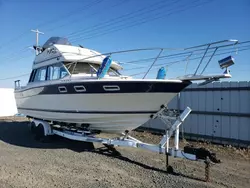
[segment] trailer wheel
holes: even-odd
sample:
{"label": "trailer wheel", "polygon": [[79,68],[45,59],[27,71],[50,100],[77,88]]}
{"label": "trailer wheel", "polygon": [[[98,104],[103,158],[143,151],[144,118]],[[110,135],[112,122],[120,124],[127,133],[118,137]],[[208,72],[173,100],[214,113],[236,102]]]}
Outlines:
{"label": "trailer wheel", "polygon": [[29,125],[30,130],[32,134],[35,134],[36,124],[33,122],[32,121]]}
{"label": "trailer wheel", "polygon": [[46,137],[45,134],[44,128],[42,124],[40,123],[39,122],[38,127],[37,125],[34,129],[34,136],[36,140],[41,141]]}

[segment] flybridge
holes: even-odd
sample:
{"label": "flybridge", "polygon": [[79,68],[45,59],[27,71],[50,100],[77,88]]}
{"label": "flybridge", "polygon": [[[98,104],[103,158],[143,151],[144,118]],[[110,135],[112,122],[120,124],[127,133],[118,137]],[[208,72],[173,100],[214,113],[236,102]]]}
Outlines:
{"label": "flybridge", "polygon": [[56,48],[50,48],[53,47],[55,45],[66,45],[71,46],[71,44],[68,40],[67,38],[59,37],[52,37],[48,39],[42,47],[38,46],[39,45],[34,46],[34,48],[37,52],[37,55],[39,55],[47,49],[48,49],[47,52],[48,55],[52,54],[56,54],[57,52]]}
{"label": "flybridge", "polygon": [[[131,57],[136,57],[136,53],[140,57],[140,53],[147,53],[149,54],[154,53],[158,54],[155,57],[140,59],[129,61],[121,61],[116,65],[122,65],[125,71],[130,70],[131,76],[135,76],[137,77],[141,75],[143,79],[154,73],[155,77],[162,79],[164,79],[167,74],[166,73],[165,67],[173,66],[176,64],[181,63],[185,65],[185,73],[181,76],[174,77],[180,80],[197,81],[204,80],[203,85],[213,81],[217,81],[222,78],[232,78],[227,68],[235,63],[232,55],[218,61],[221,68],[226,70],[222,74],[204,75],[204,73],[215,56],[222,55],[218,52],[226,50],[231,47],[237,48],[238,40],[224,40],[182,49],[160,48],[154,48],[136,49],[104,53],[102,54],[86,48],[72,46],[66,38],[58,37],[51,37],[40,49],[40,57],[36,58],[35,64],[46,61],[54,60],[55,63],[64,61],[69,62],[75,67],[78,63],[85,62],[97,62],[101,66],[106,56],[112,57],[112,59],[119,59],[124,56]],[[177,60],[164,63],[158,63],[163,60],[172,58]],[[158,77],[156,70],[164,72],[163,77]],[[192,66],[191,61],[195,60],[198,64],[196,67]],[[194,70],[195,72],[187,74],[188,69]],[[145,62],[152,61],[151,65],[147,63],[142,64],[143,60]],[[168,53],[170,52],[176,52],[169,55],[164,55],[164,53]],[[112,61],[111,65],[115,65],[115,61]],[[139,71],[144,70],[144,72],[136,72],[137,69]],[[46,49],[46,54],[41,53]],[[125,66],[130,68],[128,70]],[[50,55],[47,57],[44,55]]]}
{"label": "flybridge", "polygon": [[[141,75],[144,80],[153,71],[156,78],[161,79],[165,79],[166,73],[166,67],[181,63],[185,63],[185,73],[181,76],[177,76],[173,79],[177,79],[185,81],[196,81],[205,80],[201,85],[216,81],[222,78],[231,78],[228,67],[234,64],[234,57],[229,56],[218,61],[219,64],[222,69],[226,69],[223,74],[207,75],[203,75],[213,58],[222,54],[227,54],[227,52],[219,53],[217,52],[228,50],[228,48],[232,47],[236,49],[239,42],[231,39],[218,41],[192,47],[175,49],[171,48],[154,48],[136,49],[112,52],[100,54],[100,53],[84,48],[80,45],[78,48],[78,53],[72,48],[64,48],[63,52],[55,47],[51,48],[55,45],[59,45],[72,46],[68,39],[61,37],[52,37],[46,41],[46,43],[40,48],[38,44],[39,34],[45,34],[37,30],[31,30],[36,33],[36,45],[34,48],[37,54],[40,54],[47,49],[47,55],[51,55],[47,59],[44,53],[42,58],[38,58],[33,62],[35,64],[47,61],[55,60],[54,63],[65,61],[71,61],[74,67],[80,62],[85,62],[97,61],[101,66],[106,56],[112,57],[112,60],[116,58],[113,56],[129,56],[136,57],[135,53],[146,53],[150,54],[155,51],[157,55],[154,57],[132,60],[125,62],[120,61],[116,66],[117,70],[121,69],[121,65],[130,67],[125,69],[125,71],[131,70],[129,76],[137,77]],[[182,58],[178,60],[158,64],[158,62],[169,58],[174,59]],[[192,60],[197,60],[198,64],[197,68],[190,66]],[[153,62],[150,64],[145,64],[145,66],[141,66],[140,62],[151,61]],[[195,70],[194,73],[186,74],[189,66],[191,70]],[[164,76],[159,77],[157,73],[160,69]],[[165,52],[178,52],[168,55],[164,55]],[[116,63],[113,60],[112,65]],[[81,52],[83,48],[85,52]],[[63,55],[67,53],[67,57]],[[134,70],[140,71],[138,73]],[[38,59],[44,59],[41,61]]]}

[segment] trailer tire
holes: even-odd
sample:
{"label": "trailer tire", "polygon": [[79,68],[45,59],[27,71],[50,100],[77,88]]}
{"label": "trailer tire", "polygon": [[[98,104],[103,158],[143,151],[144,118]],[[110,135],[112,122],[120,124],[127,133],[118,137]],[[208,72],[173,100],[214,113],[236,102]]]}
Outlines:
{"label": "trailer tire", "polygon": [[44,128],[42,124],[40,123],[39,122],[38,126],[36,126],[34,130],[34,134],[35,140],[41,141],[46,137],[45,134]]}
{"label": "trailer tire", "polygon": [[32,134],[35,134],[36,124],[33,122],[32,121],[29,125],[30,131]]}

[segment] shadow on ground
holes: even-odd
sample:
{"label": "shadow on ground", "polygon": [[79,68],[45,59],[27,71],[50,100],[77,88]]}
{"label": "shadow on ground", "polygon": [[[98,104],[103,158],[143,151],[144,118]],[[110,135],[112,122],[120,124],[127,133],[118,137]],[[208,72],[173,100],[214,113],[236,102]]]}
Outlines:
{"label": "shadow on ground", "polygon": [[[47,142],[42,142],[35,140],[29,129],[28,122],[12,122],[0,121],[0,140],[6,143],[22,147],[35,148],[40,149],[38,148],[47,149],[55,149],[66,148],[72,150],[76,152],[91,152],[107,156],[114,158],[134,164],[143,168],[167,174],[166,170],[161,169],[138,162],[121,155],[121,153],[114,148],[110,147],[103,147],[95,148],[93,144],[91,143],[82,142],[74,141],[57,136],[50,137]],[[202,181],[204,180],[197,178],[180,173],[173,172],[172,175],[185,177],[191,179]]]}
{"label": "shadow on ground", "polygon": [[90,150],[95,148],[94,147],[92,143],[79,142],[66,139],[58,136],[54,136],[48,137],[50,138],[45,141],[41,142],[36,140],[35,139],[31,132],[28,123],[30,122],[10,122],[0,121],[0,140],[9,144],[18,146],[23,147],[49,149],[54,149],[67,148],[77,152],[82,152],[86,150]]}

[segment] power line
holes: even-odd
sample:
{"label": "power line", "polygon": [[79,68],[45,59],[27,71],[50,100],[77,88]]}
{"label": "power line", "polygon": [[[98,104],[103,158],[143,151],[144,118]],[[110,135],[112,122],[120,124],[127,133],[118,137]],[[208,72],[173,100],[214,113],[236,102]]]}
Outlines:
{"label": "power line", "polygon": [[[94,5],[103,1],[104,0],[97,0],[93,2],[92,2],[85,6],[84,5],[84,10],[86,10],[86,8],[88,8]],[[49,25],[50,23],[54,23],[58,21],[58,20],[62,18],[61,16],[59,19],[55,19],[50,21],[50,22],[43,23],[38,25],[37,27],[40,27],[44,25]],[[64,17],[68,17],[73,15],[74,14],[78,13],[77,11],[73,11],[65,15],[64,16]],[[14,39],[9,42],[10,45],[10,42],[18,40],[17,39],[17,38],[19,39],[26,34],[26,33],[27,32],[23,33],[19,36],[16,38],[12,38]],[[126,16],[128,14],[121,16],[122,17]],[[158,4],[162,2],[165,2],[163,1],[159,2],[158,3]],[[141,10],[146,9],[144,8],[142,9],[138,9]],[[79,9],[82,10],[83,8]],[[116,18],[117,19],[112,19],[114,20],[118,19]],[[98,37],[100,34],[99,32]],[[93,38],[93,36],[90,37]],[[100,26],[99,24],[98,26]],[[113,30],[112,32],[114,32]]]}
{"label": "power line", "polygon": [[[30,55],[28,56],[20,56],[22,57],[18,56],[19,57],[16,56],[15,58],[11,59],[5,61],[0,63],[0,66],[5,64],[8,63],[10,62],[8,61],[12,61],[11,64],[13,64],[23,59],[29,58],[33,57]],[[13,61],[13,59],[15,59],[18,58],[17,60]]]}
{"label": "power line", "polygon": [[[115,32],[121,30],[136,26],[149,22],[154,20],[159,19],[165,16],[168,16],[175,13],[184,11],[207,3],[209,2],[204,2],[206,3],[195,4],[195,5],[193,4],[190,6],[183,9],[178,10],[172,9],[174,11],[167,14],[165,14],[155,17],[147,17],[140,20],[137,20],[137,22],[133,22],[128,24],[128,25],[126,24],[118,26],[118,28],[112,27],[105,31],[106,32],[99,32],[94,34],[88,35],[90,36],[85,36],[85,38],[81,37],[75,38],[78,39],[85,40],[100,36],[101,36]],[[197,1],[198,0],[191,2],[193,3]],[[189,2],[188,4],[190,4]]]}
{"label": "power line", "polygon": [[[16,58],[19,58],[19,60],[25,58],[30,57],[32,56],[25,56],[20,58],[20,54],[21,52],[25,52],[29,50],[28,48],[33,48],[28,46],[18,51],[13,53],[9,56],[6,58],[4,58],[6,62],[6,60],[9,60],[7,61],[12,60]],[[39,42],[39,34],[44,34],[44,33],[38,30],[31,30],[31,31],[36,33],[36,46],[38,46]],[[36,53],[37,55],[37,51],[36,49]]]}
{"label": "power line", "polygon": [[[141,25],[148,22],[152,21],[156,19],[158,19],[162,17],[167,16],[165,15],[155,18],[149,17],[142,18],[141,20],[136,20],[137,22],[128,23],[116,26],[117,27],[112,27],[105,31],[100,33],[100,32],[97,31],[97,32],[93,34],[92,32],[91,35],[88,35],[84,37],[86,38],[82,37],[79,37],[75,39],[75,41],[80,39],[83,40],[85,40],[93,38],[100,36],[106,35],[107,34],[114,33],[114,32],[129,28],[136,26]],[[168,15],[172,14],[173,13],[169,13]]]}
{"label": "power line", "polygon": [[4,78],[0,79],[0,81],[8,80],[22,77],[29,75],[31,73],[28,73],[20,75],[17,76]]}
{"label": "power line", "polygon": [[28,33],[26,31],[22,33],[16,37],[13,38],[7,42],[2,44],[0,47],[0,50],[4,47],[8,46],[9,44],[15,41],[15,42],[20,39]]}
{"label": "power line", "polygon": [[[171,66],[171,65],[186,61],[188,60],[185,57],[183,60],[179,60],[166,63],[158,64],[153,67],[156,68],[162,66]],[[129,69],[123,70],[125,71],[129,71],[138,69],[147,68],[149,67],[147,66],[140,66],[142,67],[137,67]],[[213,56],[217,56],[226,54],[231,53],[236,51],[229,51],[227,52],[216,54]],[[190,61],[200,59],[203,57],[201,56],[199,57],[193,58],[189,58],[188,61]],[[243,51],[250,50],[250,48],[246,48],[242,49],[237,51]],[[207,57],[211,57],[208,55],[204,56]],[[158,60],[158,62],[160,61],[162,60]],[[143,73],[142,71],[141,75]]]}
{"label": "power line", "polygon": [[151,4],[147,6],[136,10],[136,12],[134,11],[130,12],[125,14],[101,23],[102,24],[96,24],[90,27],[85,28],[78,31],[72,32],[66,35],[69,37],[73,37],[74,35],[78,35],[82,33],[86,33],[88,31],[92,32],[93,30],[98,28],[102,28],[108,24],[109,27],[110,23],[112,24],[123,21],[127,19],[130,19],[130,17],[135,17],[136,14],[141,15],[143,13],[144,15],[143,11],[147,11],[149,9],[153,8],[158,5],[160,5],[165,2],[167,1],[163,0],[162,1],[155,3]]}
{"label": "power line", "polygon": [[45,22],[38,25],[37,28],[40,27],[44,26],[45,25],[49,25],[53,23],[54,24],[56,22],[63,20],[64,18],[68,18],[72,16],[73,15],[80,13],[81,11],[85,11],[89,8],[93,7],[93,6],[102,2],[102,1],[106,1],[104,0],[95,0],[82,7],[74,10],[70,12],[69,12],[63,16],[61,16],[53,20],[48,21],[50,22]]}
{"label": "power line", "polygon": [[[174,64],[180,63],[188,60],[185,58],[182,60],[174,61],[166,63],[159,64],[155,65],[153,69],[160,68],[158,67],[165,66],[170,66]],[[125,71],[129,71],[138,69],[147,68],[149,67],[147,66],[140,66],[142,67],[138,67],[130,69],[126,69]],[[231,53],[236,51],[229,51],[227,52],[216,54],[213,56],[217,56],[226,54]],[[200,59],[203,57],[201,55],[200,57],[192,58],[189,59],[189,61]],[[243,51],[250,50],[250,48],[244,48],[246,49],[237,50],[239,51]],[[139,75],[144,73],[146,72],[139,72],[141,73],[136,73],[136,75]],[[135,75],[131,75],[129,76],[133,76]],[[210,56],[205,56],[208,57]]]}
{"label": "power line", "polygon": [[[99,10],[91,14],[87,14],[88,17],[89,19],[89,16],[94,16],[92,15],[100,14],[100,12],[106,11],[107,11],[107,9],[116,7],[123,4],[128,2],[129,1],[131,0],[122,0],[121,2],[117,3],[113,4],[115,5],[110,6],[106,9],[103,9],[100,11]],[[71,24],[71,25],[76,23],[80,21],[83,21],[83,18],[79,18],[81,19],[78,19],[78,21],[74,19],[73,23],[70,19],[68,23],[67,22],[58,26],[54,27],[50,29],[45,30],[48,32],[48,31],[52,31],[58,29],[62,27],[67,26],[70,24]],[[83,17],[86,19],[87,17]]]}
{"label": "power line", "polygon": [[[200,55],[204,54],[204,49],[198,49],[199,50],[195,50],[186,52],[182,52],[180,53],[167,55],[161,56],[158,58],[158,61],[169,59],[179,58],[182,57],[186,57],[190,55],[192,52],[193,56],[196,55]],[[151,58],[147,58],[130,61],[120,63],[122,64],[130,64],[139,63],[151,61],[155,59],[155,57],[149,57]],[[241,42],[237,44],[237,46],[234,47],[234,52],[236,52],[241,49],[246,47],[250,47],[249,45],[241,46],[238,47],[238,45],[242,44],[250,43],[250,41],[245,41],[247,42]],[[219,52],[227,50],[233,50],[231,49],[220,49],[216,52]],[[194,54],[194,52],[198,51],[202,51],[203,50],[203,52],[197,53]],[[210,51],[206,53],[208,54],[207,55],[211,54],[212,53],[214,52]],[[212,47],[211,49],[213,49]]]}
{"label": "power line", "polygon": [[[72,14],[76,14],[80,12],[78,11],[86,10],[86,8],[89,8],[95,5],[96,4],[100,3],[106,0],[97,0],[95,1],[90,3],[85,6],[80,8],[81,9],[77,9],[65,15],[64,16],[64,17],[68,17],[74,15]],[[0,59],[4,59],[4,61],[9,60],[15,59],[19,57],[19,53],[21,53],[27,51],[30,46],[28,46],[26,47],[21,49],[16,52],[10,54],[10,55],[6,56],[3,58]],[[46,22],[42,23],[36,27],[40,27],[47,24],[54,23],[57,21],[59,21],[59,19],[56,19],[49,22],[50,23]],[[9,42],[15,41],[19,39],[27,33],[25,32],[23,33],[15,38],[14,38],[10,41]],[[119,5],[124,3],[126,1],[126,2],[130,0],[124,0],[122,2],[118,3],[113,6],[111,6],[111,8]],[[60,19],[62,18],[61,16]],[[1,45],[0,48],[1,50]],[[16,55],[18,56],[15,56]]]}
{"label": "power line", "polygon": [[[43,1],[39,1],[39,3],[72,3],[83,1],[81,0],[41,0]],[[8,4],[9,3],[37,3],[37,1],[35,0],[21,0],[23,1],[17,0],[8,0]],[[5,1],[7,2],[6,0]]]}
{"label": "power line", "polygon": [[[65,15],[64,16],[57,19],[52,20],[49,22],[44,22],[38,25],[37,24],[37,28],[45,25],[49,25],[49,24],[57,22],[63,18],[67,17],[67,18],[75,14],[80,13],[78,12],[83,10],[86,11],[86,8],[90,8],[95,5],[100,3],[105,0],[95,0],[95,1],[88,4],[86,6],[82,7],[79,9],[72,11],[69,13]],[[4,47],[10,44],[15,41],[15,42],[20,39],[25,35],[27,34],[27,32],[23,32],[22,34],[10,40],[9,42],[4,44],[0,46],[0,50],[3,46]],[[112,6],[113,7],[117,6],[125,2],[125,0],[123,1],[122,2]],[[50,30],[54,30],[56,28],[53,28]]]}
{"label": "power line", "polygon": [[1,58],[1,59],[6,60],[14,58],[16,55],[20,55],[18,54],[24,52],[28,51],[28,47],[25,47],[21,49],[8,55]]}
{"label": "power line", "polygon": [[[169,62],[166,64],[167,63],[161,64],[154,66],[154,68],[161,66],[172,66],[170,65],[175,64],[181,62],[186,61],[186,59],[184,60],[177,61],[171,62]],[[13,77],[1,78],[0,81],[12,79],[21,77],[29,75],[31,73],[25,73],[27,74],[18,75]],[[227,52],[226,52],[218,54],[214,55],[216,56],[230,53],[235,52],[236,51],[229,51]],[[246,48],[244,49],[238,50],[238,52],[243,51],[250,50],[250,48]],[[199,58],[199,59],[202,57],[198,57],[196,58],[191,59],[189,60],[194,60]],[[142,73],[138,73],[138,75],[141,74],[146,73],[144,72],[140,72]],[[145,65],[144,67],[140,67],[140,69],[142,68],[146,68]],[[139,67],[138,68],[139,70]]]}
{"label": "power line", "polygon": [[[94,6],[94,5],[99,3],[105,0],[94,0],[94,2],[92,2],[83,7],[79,8],[76,9],[68,13],[63,16],[61,16],[56,19],[41,23],[36,26],[36,28],[51,24],[51,23],[55,24],[54,23],[66,18],[70,17],[75,14],[79,13],[79,11],[83,11],[84,10],[85,12],[86,8],[88,8]],[[29,33],[26,31],[22,33],[16,37],[15,37],[11,39],[7,42],[2,44],[1,46],[0,44],[0,50],[4,47],[8,46],[9,45],[13,42],[17,42],[16,41],[21,39],[22,38],[27,34]]]}
{"label": "power line", "polygon": [[[4,61],[8,60],[12,60],[18,58],[19,58],[19,53],[21,53],[27,51],[28,51],[29,46],[28,46],[24,48],[23,48],[16,52],[10,54],[10,55],[3,57]],[[88,4],[89,5],[82,7],[84,8],[76,9],[79,10],[86,10],[86,8],[89,8],[94,5],[96,5],[92,3],[99,3],[105,0],[98,0],[93,2]],[[124,0],[120,2],[115,4],[112,6],[110,7],[112,8],[122,4],[129,1],[130,0]],[[53,23],[57,21],[58,19],[54,20],[52,20],[52,21],[48,23],[48,22],[40,24],[39,26],[38,24],[38,27],[42,26],[46,24],[49,24],[53,22]],[[73,12],[74,14],[75,12],[76,10],[73,11],[66,15],[64,16],[71,16]],[[17,38],[21,37],[22,36],[18,36]],[[13,41],[17,39],[15,38],[14,38]],[[22,34],[23,36],[26,32]],[[78,12],[76,12],[76,13],[80,13]],[[97,13],[99,13],[98,11]],[[60,18],[61,20],[61,17]],[[16,55],[18,56],[15,56]]]}

